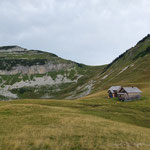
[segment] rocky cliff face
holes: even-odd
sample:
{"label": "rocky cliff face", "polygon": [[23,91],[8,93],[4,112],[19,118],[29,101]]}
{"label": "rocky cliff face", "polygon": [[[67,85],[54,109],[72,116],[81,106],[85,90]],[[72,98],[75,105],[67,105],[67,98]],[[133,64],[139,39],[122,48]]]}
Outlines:
{"label": "rocky cliff face", "polygon": [[93,71],[94,67],[90,67],[67,60],[61,58],[54,54],[45,52],[38,50],[28,50],[24,48],[17,46],[5,46],[0,48],[0,99],[6,99],[29,98],[52,98],[63,99],[61,98],[71,99],[78,98],[87,95],[91,92],[92,88],[92,84],[88,85],[89,80],[94,72]]}
{"label": "rocky cliff face", "polygon": [[[45,56],[45,53],[41,51],[29,51],[26,49],[16,46],[6,46],[0,48],[0,64],[1,62],[0,70],[0,74],[2,75],[6,75],[25,74],[44,74],[51,71],[55,71],[67,69],[72,67],[75,66],[75,63],[67,61],[59,61],[62,60],[55,55],[51,54],[49,58],[47,59],[43,56]],[[32,57],[33,54],[33,59]],[[41,55],[41,59],[40,57]]]}
{"label": "rocky cliff face", "polygon": [[52,71],[56,71],[63,70],[73,67],[74,64],[65,64],[67,63],[54,64],[50,62],[46,63],[48,64],[40,65],[26,66],[20,65],[12,67],[11,70],[7,71],[9,70],[0,70],[0,74],[3,75],[8,75],[23,74],[27,74],[29,75],[34,74],[32,75],[37,74],[44,74]]}
{"label": "rocky cliff face", "polygon": [[4,47],[0,47],[0,52],[6,53],[10,53],[21,52],[26,52],[24,51],[28,50],[18,46],[2,46]]}

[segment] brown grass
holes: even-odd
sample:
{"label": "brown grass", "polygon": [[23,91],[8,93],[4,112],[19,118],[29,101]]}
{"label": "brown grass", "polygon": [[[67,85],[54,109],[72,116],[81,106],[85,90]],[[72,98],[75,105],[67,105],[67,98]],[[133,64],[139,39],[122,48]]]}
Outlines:
{"label": "brown grass", "polygon": [[115,122],[115,121],[108,120],[98,117],[89,115],[81,114],[78,109],[67,108],[61,107],[48,106],[37,104],[5,104],[0,107],[2,112],[9,112],[10,114],[0,116],[1,121],[0,132],[0,150],[38,150],[42,149],[63,150],[84,150],[115,149],[130,149],[132,150],[141,149],[150,150],[150,131],[148,128],[140,127],[128,124]]}

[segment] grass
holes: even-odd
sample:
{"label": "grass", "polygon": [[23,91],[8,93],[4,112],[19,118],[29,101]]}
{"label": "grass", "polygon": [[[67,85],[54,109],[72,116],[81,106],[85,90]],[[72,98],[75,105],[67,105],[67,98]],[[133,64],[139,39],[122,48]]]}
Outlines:
{"label": "grass", "polygon": [[133,149],[150,150],[150,103],[149,94],[145,94],[148,90],[146,87],[144,90],[144,96],[142,100],[125,103],[112,100],[106,98],[106,91],[98,92],[94,94],[81,99],[72,101],[68,100],[25,100],[3,101],[0,102],[0,149],[3,150],[41,150],[50,150],[48,149],[57,150],[87,150],[112,149],[117,150],[128,149],[135,150]]}

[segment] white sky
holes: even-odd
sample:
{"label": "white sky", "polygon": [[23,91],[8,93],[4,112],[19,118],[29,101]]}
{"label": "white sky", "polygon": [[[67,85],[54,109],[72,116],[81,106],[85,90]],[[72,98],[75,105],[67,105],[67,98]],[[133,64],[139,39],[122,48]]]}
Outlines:
{"label": "white sky", "polygon": [[38,49],[48,51],[56,54],[61,57],[90,65],[100,65],[109,63],[119,55],[134,45],[145,36],[149,33],[150,25],[150,0],[0,0],[0,46],[9,45],[17,45],[29,49]]}

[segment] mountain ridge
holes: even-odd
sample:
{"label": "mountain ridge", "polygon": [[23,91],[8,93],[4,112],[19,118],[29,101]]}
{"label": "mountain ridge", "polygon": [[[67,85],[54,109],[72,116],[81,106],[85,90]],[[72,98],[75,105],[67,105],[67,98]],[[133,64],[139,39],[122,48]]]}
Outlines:
{"label": "mountain ridge", "polygon": [[[150,77],[149,75],[150,67],[150,43],[150,36],[149,34],[140,41],[133,47],[129,49],[122,54],[104,68],[100,75],[98,75],[95,79],[97,82],[97,86],[96,84],[97,90],[100,89],[102,90],[105,89],[112,85],[133,86],[132,85],[138,86],[140,88],[146,87],[146,81],[150,82],[149,81]],[[143,73],[144,70],[144,75]],[[142,84],[143,82],[143,86]]]}
{"label": "mountain ridge", "polygon": [[71,99],[78,98],[86,95],[90,93],[92,87],[88,83],[90,79],[93,75],[95,71],[97,72],[95,68],[100,68],[98,67],[92,67],[72,61],[63,59],[52,53],[45,52],[40,50],[29,50],[22,48],[18,46],[1,46],[0,59],[1,64],[0,69],[0,98],[3,99],[29,98],[54,98],[63,99],[61,98]]}
{"label": "mountain ridge", "polygon": [[[101,66],[89,66],[72,61],[63,59],[52,53],[45,52],[40,50],[28,50],[23,48],[19,46],[6,46],[0,47],[0,63],[2,64],[0,67],[0,98],[3,99],[26,98],[42,98],[65,99],[75,99],[83,97],[93,93],[99,90],[103,90],[107,89],[110,85],[135,85],[140,87],[144,87],[147,85],[145,83],[146,79],[149,83],[150,63],[149,61],[150,57],[150,36],[149,34],[141,40],[133,47],[129,49],[122,54],[109,64]],[[142,74],[142,68],[145,72],[145,74]],[[141,81],[143,84],[142,86]]]}

